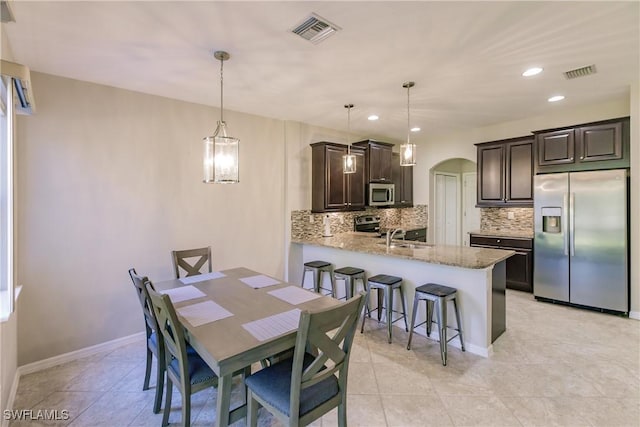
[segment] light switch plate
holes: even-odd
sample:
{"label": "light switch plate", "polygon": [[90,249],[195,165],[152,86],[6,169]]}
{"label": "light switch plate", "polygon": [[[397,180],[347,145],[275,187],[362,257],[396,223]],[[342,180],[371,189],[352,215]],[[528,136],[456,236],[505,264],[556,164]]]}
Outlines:
{"label": "light switch plate", "polygon": [[511,220],[515,219],[515,213],[513,212],[509,212],[507,213],[507,217],[510,221]]}

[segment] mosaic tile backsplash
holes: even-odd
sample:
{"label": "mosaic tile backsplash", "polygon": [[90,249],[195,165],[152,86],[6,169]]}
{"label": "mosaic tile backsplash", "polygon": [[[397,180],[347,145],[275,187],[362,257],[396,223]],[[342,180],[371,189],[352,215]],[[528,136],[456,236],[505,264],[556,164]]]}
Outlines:
{"label": "mosaic tile backsplash", "polygon": [[405,229],[412,229],[426,227],[428,222],[427,205],[416,205],[411,208],[388,208],[384,209],[368,208],[364,211],[343,212],[329,213],[313,213],[309,210],[292,211],[291,216],[291,235],[292,239],[300,239],[322,237],[324,229],[324,218],[328,217],[331,233],[334,234],[353,231],[354,225],[354,218],[363,215],[376,215],[380,216],[380,224],[382,228],[390,228],[399,227]]}
{"label": "mosaic tile backsplash", "polygon": [[[481,208],[480,226],[482,231],[494,230],[499,231],[520,231],[533,232],[534,226],[534,212],[533,208]],[[513,213],[513,219],[509,219],[509,213]]]}

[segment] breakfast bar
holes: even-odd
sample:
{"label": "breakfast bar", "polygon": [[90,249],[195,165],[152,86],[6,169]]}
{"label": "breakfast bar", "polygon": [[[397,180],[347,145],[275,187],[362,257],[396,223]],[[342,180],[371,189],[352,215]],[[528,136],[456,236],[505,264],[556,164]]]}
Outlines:
{"label": "breakfast bar", "polygon": [[[466,351],[486,357],[492,353],[492,343],[506,330],[505,313],[505,260],[515,252],[506,250],[440,245],[394,240],[388,247],[384,239],[373,237],[369,233],[347,232],[329,237],[298,239],[292,241],[289,263],[289,276],[291,282],[302,276],[304,262],[316,260],[328,261],[337,268],[349,266],[365,269],[368,277],[377,274],[387,274],[402,277],[408,313],[412,311],[412,304],[415,288],[426,283],[437,283],[458,289]],[[417,323],[424,321],[426,314],[424,309],[418,311]],[[424,330],[419,328],[414,333],[425,334]],[[460,345],[454,340],[448,344],[455,346]],[[432,332],[432,337],[437,339],[437,332]],[[400,302],[397,302],[396,310],[400,310]],[[449,324],[455,324],[455,319],[451,318]]]}

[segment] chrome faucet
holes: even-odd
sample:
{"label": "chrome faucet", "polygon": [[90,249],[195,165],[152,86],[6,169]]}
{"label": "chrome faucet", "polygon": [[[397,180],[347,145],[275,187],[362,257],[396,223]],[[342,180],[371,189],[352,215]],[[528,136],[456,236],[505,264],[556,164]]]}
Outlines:
{"label": "chrome faucet", "polygon": [[389,248],[393,239],[393,238],[397,232],[403,232],[403,230],[399,228],[391,230],[390,229],[387,233],[386,238],[386,244],[387,248]]}

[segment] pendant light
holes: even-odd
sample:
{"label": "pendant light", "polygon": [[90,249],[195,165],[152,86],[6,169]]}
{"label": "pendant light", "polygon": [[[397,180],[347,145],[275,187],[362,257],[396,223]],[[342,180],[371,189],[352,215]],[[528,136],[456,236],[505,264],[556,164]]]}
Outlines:
{"label": "pendant light", "polygon": [[347,145],[347,154],[343,156],[343,170],[344,174],[351,174],[356,172],[356,155],[351,154],[350,147],[351,149],[350,140],[350,112],[354,105],[352,104],[345,104],[344,106],[348,112],[348,122]]}
{"label": "pendant light", "polygon": [[414,166],[416,163],[416,145],[410,142],[411,127],[410,122],[410,96],[409,92],[411,87],[415,86],[415,82],[404,82],[403,87],[407,89],[407,140],[405,144],[401,144],[400,149],[400,166]]}
{"label": "pendant light", "polygon": [[217,123],[217,127],[214,134],[203,139],[204,149],[204,173],[203,182],[208,183],[212,183],[231,184],[239,182],[239,139],[227,135],[226,123],[223,119],[223,63],[231,57],[226,51],[216,51],[213,56],[220,61],[220,119]]}

